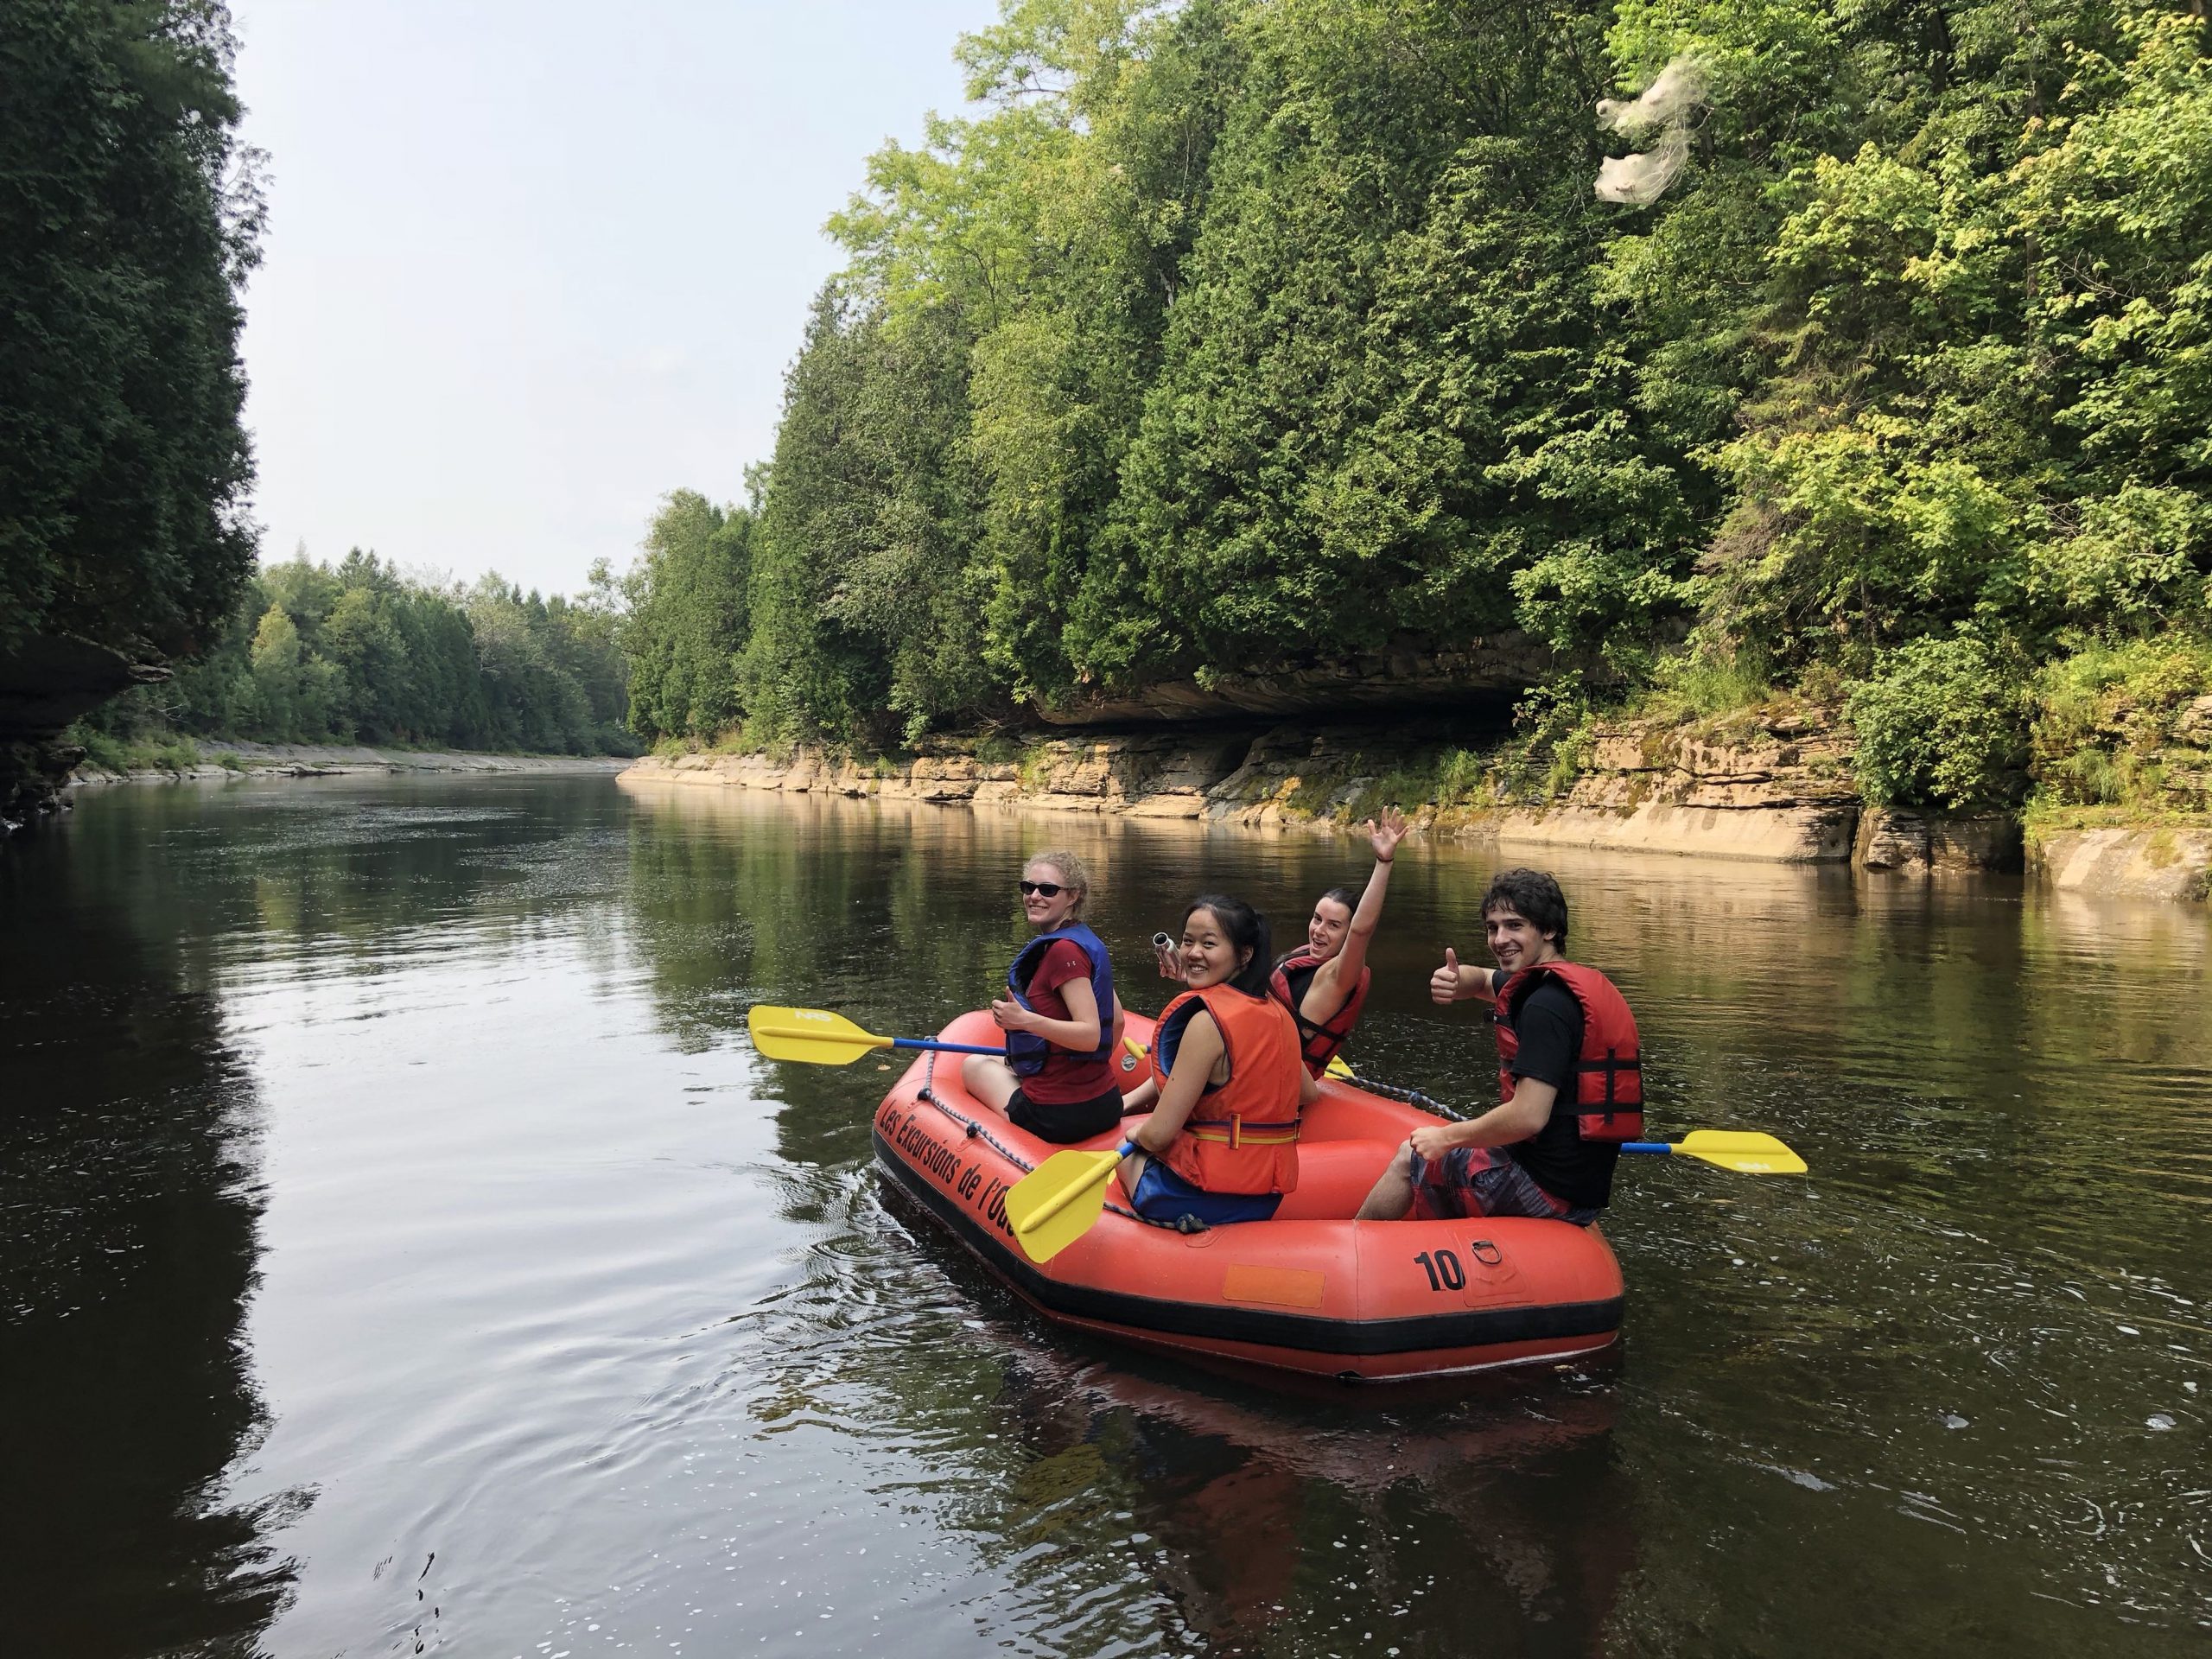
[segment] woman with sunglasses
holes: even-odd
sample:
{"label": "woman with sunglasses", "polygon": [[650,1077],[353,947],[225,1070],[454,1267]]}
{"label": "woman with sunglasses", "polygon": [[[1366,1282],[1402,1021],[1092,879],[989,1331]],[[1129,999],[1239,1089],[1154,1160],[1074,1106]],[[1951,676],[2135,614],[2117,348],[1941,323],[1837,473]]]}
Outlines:
{"label": "woman with sunglasses", "polygon": [[1133,1209],[1147,1221],[1177,1225],[1187,1216],[1208,1225],[1269,1218],[1298,1182],[1297,1146],[1303,1109],[1319,1097],[1319,1085],[1302,1062],[1299,1031],[1289,1009],[1269,994],[1268,930],[1264,918],[1243,901],[1219,894],[1196,899],[1186,913],[1177,963],[1186,989],[1163,1010],[1155,1027],[1152,1078],[1126,1096],[1125,1111],[1154,1108],[1128,1137],[1135,1149],[1118,1169]]}
{"label": "woman with sunglasses", "polygon": [[1007,997],[992,1001],[991,1013],[1006,1034],[1007,1058],[970,1054],[963,1063],[962,1079],[971,1097],[1046,1141],[1062,1144],[1083,1141],[1118,1128],[1123,1107],[1111,1061],[1123,1022],[1105,945],[1079,918],[1090,886],[1089,872],[1073,852],[1054,850],[1038,855],[1025,864],[1019,886],[1026,917],[1037,934],[1016,957],[1007,973]]}

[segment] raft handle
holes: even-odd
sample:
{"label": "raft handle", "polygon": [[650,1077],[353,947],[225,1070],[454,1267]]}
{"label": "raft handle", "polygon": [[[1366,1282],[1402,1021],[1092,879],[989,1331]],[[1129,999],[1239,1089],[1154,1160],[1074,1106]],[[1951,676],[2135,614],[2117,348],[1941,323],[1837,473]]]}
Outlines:
{"label": "raft handle", "polygon": [[1491,1240],[1482,1239],[1471,1242],[1469,1247],[1471,1254],[1478,1262],[1486,1266],[1499,1266],[1503,1261],[1502,1252]]}

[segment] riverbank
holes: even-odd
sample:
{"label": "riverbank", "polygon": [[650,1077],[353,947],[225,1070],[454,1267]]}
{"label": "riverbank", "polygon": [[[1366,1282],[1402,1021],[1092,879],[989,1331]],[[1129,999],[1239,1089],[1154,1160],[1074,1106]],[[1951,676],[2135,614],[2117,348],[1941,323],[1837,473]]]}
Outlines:
{"label": "riverbank", "polygon": [[423,751],[355,745],[269,744],[241,741],[194,745],[190,759],[176,755],[175,764],[115,768],[87,760],[70,772],[70,786],[246,777],[307,777],[416,772],[530,772],[618,770],[631,763],[628,757],[523,754],[459,751]]}
{"label": "riverbank", "polygon": [[1947,815],[1866,805],[1856,792],[1850,731],[1831,710],[1800,706],[1715,721],[1624,721],[1590,728],[1576,765],[1548,800],[1511,799],[1503,779],[1503,749],[1459,749],[1433,732],[1285,724],[1257,731],[1208,728],[1006,740],[995,746],[943,740],[908,755],[862,757],[813,747],[648,755],[621,772],[625,787],[721,788],[1214,822],[1327,833],[1350,830],[1386,803],[1404,808],[1421,833],[1514,845],[1796,863],[1845,863],[1863,870],[1911,876],[2019,870],[2060,889],[2202,901],[2212,882],[2212,827],[2118,822],[2028,827],[2015,814]]}

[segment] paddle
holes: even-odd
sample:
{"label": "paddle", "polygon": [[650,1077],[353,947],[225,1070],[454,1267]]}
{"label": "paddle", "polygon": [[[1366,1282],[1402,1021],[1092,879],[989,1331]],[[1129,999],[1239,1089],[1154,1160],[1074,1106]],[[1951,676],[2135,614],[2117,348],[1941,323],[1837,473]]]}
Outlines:
{"label": "paddle", "polygon": [[839,1014],[826,1010],[756,1006],[748,1012],[748,1026],[756,1050],[768,1058],[842,1065],[880,1049],[896,1048],[1002,1056],[1004,1048],[945,1042],[935,1039],[884,1037],[870,1033]]}
{"label": "paddle", "polygon": [[[1052,1155],[1007,1192],[1004,1203],[1007,1219],[1022,1249],[1034,1262],[1046,1262],[1089,1231],[1103,1211],[1108,1178],[1122,1158],[1137,1148],[1127,1141],[1113,1151],[1067,1150]],[[1803,1160],[1777,1138],[1761,1132],[1693,1131],[1679,1142],[1629,1142],[1620,1147],[1626,1154],[1687,1156],[1744,1173],[1784,1174],[1808,1173]]]}
{"label": "paddle", "polygon": [[1763,1133],[1700,1130],[1689,1133],[1681,1142],[1626,1142],[1620,1147],[1624,1154],[1688,1156],[1738,1173],[1759,1174],[1795,1174],[1808,1173],[1806,1162],[1778,1139]]}
{"label": "paddle", "polygon": [[1103,1211],[1107,1181],[1122,1159],[1137,1148],[1133,1141],[1125,1141],[1114,1151],[1066,1150],[1052,1155],[1005,1193],[1004,1213],[1018,1243],[1033,1261],[1046,1262],[1089,1231]]}

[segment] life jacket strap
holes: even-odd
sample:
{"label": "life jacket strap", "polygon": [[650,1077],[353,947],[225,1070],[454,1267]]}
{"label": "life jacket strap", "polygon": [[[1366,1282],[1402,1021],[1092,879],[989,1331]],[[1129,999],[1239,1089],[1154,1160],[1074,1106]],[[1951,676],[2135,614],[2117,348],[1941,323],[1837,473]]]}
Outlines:
{"label": "life jacket strap", "polygon": [[1294,1144],[1298,1141],[1303,1116],[1287,1121],[1271,1120],[1248,1127],[1240,1115],[1224,1119],[1186,1121],[1185,1129],[1193,1139],[1224,1143],[1234,1148],[1244,1146],[1272,1146]]}
{"label": "life jacket strap", "polygon": [[1641,1071],[1640,1056],[1632,1053],[1624,1059],[1610,1053],[1604,1060],[1578,1062],[1574,1069],[1580,1074],[1603,1074],[1605,1080],[1604,1104],[1610,1107],[1619,1100],[1618,1080],[1624,1074],[1634,1074],[1637,1081],[1637,1104],[1641,1102]]}

